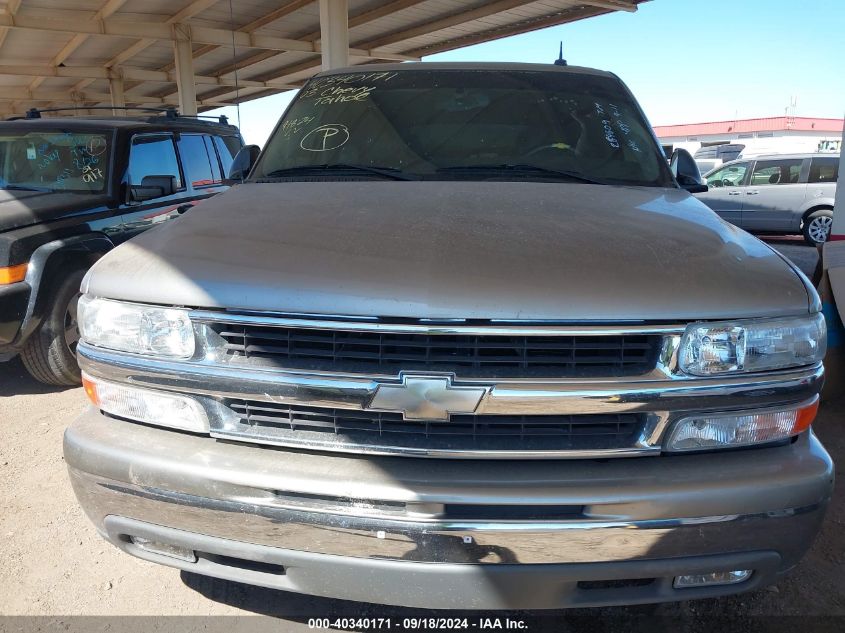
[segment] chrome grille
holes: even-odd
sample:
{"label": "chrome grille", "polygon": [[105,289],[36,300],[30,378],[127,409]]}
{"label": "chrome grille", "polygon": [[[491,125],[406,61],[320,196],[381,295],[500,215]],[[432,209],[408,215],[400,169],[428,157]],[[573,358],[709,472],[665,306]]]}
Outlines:
{"label": "chrome grille", "polygon": [[318,444],[334,447],[340,444],[365,448],[382,446],[427,451],[509,451],[600,450],[628,448],[635,444],[644,427],[644,416],[639,414],[577,415],[453,415],[449,421],[405,421],[401,414],[358,410],[311,407],[253,400],[231,399],[224,402],[237,416],[237,423],[227,428],[227,434],[241,435],[246,438],[261,438],[287,444],[293,443],[314,446]]}
{"label": "chrome grille", "polygon": [[258,359],[284,368],[369,374],[396,374],[401,371],[427,371],[450,372],[469,377],[554,377],[627,376],[643,374],[654,368],[662,339],[657,335],[623,334],[584,336],[552,336],[441,334],[298,328],[227,323],[211,325],[222,338],[227,355],[234,359]]}

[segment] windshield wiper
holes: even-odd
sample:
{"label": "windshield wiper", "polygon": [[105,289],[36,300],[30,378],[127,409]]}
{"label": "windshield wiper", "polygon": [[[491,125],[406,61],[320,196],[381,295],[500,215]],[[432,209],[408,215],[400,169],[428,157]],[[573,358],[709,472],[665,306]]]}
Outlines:
{"label": "windshield wiper", "polygon": [[53,192],[54,190],[49,188],[41,187],[37,187],[18,185],[8,184],[0,186],[0,189],[9,190],[27,191],[44,192]]}
{"label": "windshield wiper", "polygon": [[263,178],[271,178],[295,175],[306,172],[349,171],[357,171],[372,174],[396,180],[417,180],[418,178],[407,174],[396,168],[388,167],[338,163],[336,164],[302,165],[276,170],[258,179],[259,181]]}
{"label": "windshield wiper", "polygon": [[520,172],[530,175],[559,178],[591,184],[606,185],[610,183],[592,178],[576,172],[547,168],[531,164],[505,164],[487,164],[463,165],[439,168],[437,173],[484,172],[489,172],[493,174],[503,172],[513,173]]}

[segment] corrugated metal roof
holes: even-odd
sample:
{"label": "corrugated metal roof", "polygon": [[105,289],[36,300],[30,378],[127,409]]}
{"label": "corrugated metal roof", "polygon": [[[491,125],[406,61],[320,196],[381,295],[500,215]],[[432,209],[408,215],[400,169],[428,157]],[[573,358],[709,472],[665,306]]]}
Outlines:
{"label": "corrugated metal roof", "polygon": [[[321,68],[319,10],[317,0],[64,0],[0,0],[0,115],[20,114],[31,107],[109,105],[109,77],[124,76],[127,106],[178,104],[173,61],[173,25],[189,25],[192,30],[194,63],[200,109],[249,100],[295,87]],[[643,0],[348,0],[350,47],[367,56],[350,56],[352,65],[421,56],[621,10],[633,11]],[[232,47],[224,36],[233,33],[249,45]],[[235,71],[240,87],[234,87]]]}
{"label": "corrugated metal roof", "polygon": [[782,116],[778,117],[759,118],[727,121],[695,123],[654,127],[656,135],[660,138],[722,134],[726,135],[767,131],[795,131],[836,132],[841,133],[843,129],[843,119],[838,119]]}

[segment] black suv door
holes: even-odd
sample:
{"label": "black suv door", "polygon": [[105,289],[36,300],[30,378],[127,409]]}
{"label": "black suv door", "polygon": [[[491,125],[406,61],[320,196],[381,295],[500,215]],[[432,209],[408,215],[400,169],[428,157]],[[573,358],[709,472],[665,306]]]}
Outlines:
{"label": "black suv door", "polygon": [[187,184],[196,198],[206,197],[224,190],[222,170],[212,137],[207,134],[195,133],[181,133],[178,140],[178,148],[186,178]]}
{"label": "black suv door", "polygon": [[[128,171],[126,179],[129,190],[129,198],[123,214],[123,231],[121,241],[131,238],[147,229],[176,215],[176,210],[183,201],[190,196],[176,151],[175,139],[172,133],[164,133],[139,134],[134,136],[131,142]],[[139,201],[133,200],[132,188],[141,186],[151,177],[172,177],[174,186],[172,193]]]}

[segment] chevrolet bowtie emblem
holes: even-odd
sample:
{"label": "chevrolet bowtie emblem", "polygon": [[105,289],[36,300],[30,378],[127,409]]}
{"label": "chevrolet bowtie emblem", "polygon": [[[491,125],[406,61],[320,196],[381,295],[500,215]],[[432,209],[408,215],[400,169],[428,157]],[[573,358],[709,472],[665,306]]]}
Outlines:
{"label": "chevrolet bowtie emblem", "polygon": [[396,412],[402,412],[404,420],[429,420],[448,421],[451,414],[473,414],[487,391],[487,387],[473,387],[453,386],[451,376],[430,376],[401,374],[401,384],[379,384],[374,396],[367,409]]}

